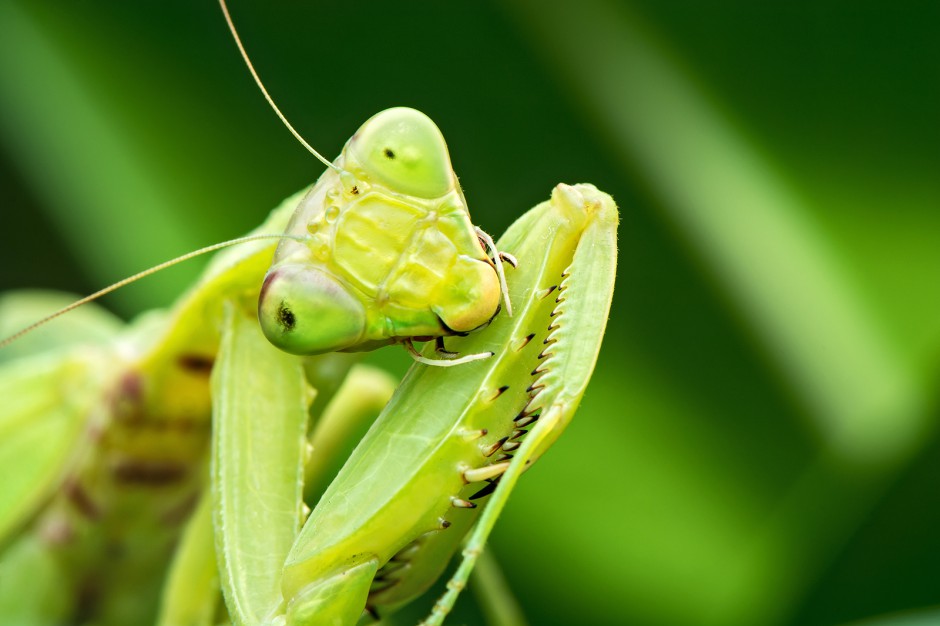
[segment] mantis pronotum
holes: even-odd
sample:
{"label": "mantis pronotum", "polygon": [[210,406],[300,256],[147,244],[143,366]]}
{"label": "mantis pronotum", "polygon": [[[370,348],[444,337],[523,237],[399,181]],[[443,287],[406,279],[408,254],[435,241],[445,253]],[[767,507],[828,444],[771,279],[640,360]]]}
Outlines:
{"label": "mantis pronotum", "polygon": [[[422,594],[438,578],[466,535],[462,564],[426,623],[442,623],[519,474],[546,450],[571,418],[592,371],[607,316],[614,274],[616,210],[610,198],[588,185],[557,185],[550,199],[523,216],[496,245],[482,244],[466,217],[465,204],[437,127],[418,112],[397,108],[367,121],[312,189],[287,200],[257,231],[262,234],[288,232],[301,240],[284,243],[265,281],[272,245],[258,240],[223,252],[169,314],[115,333],[106,321],[95,321],[93,334],[112,338],[89,347],[80,341],[9,363],[0,373],[2,396],[19,398],[2,412],[0,460],[19,476],[0,502],[0,534],[6,547],[3,575],[29,570],[38,589],[73,588],[51,604],[9,585],[0,590],[3,613],[38,623],[91,620],[132,624],[141,615],[126,600],[140,585],[159,588],[166,555],[189,519],[161,600],[161,623],[355,623],[364,613],[379,617]],[[448,335],[448,350],[486,357],[445,370],[427,364],[427,350],[340,472],[323,492],[315,490],[332,437],[371,415],[387,396],[387,382],[334,356],[301,358],[285,355],[264,342],[254,315],[258,307],[266,336],[293,352],[315,353]],[[519,267],[507,271],[506,299],[517,311],[496,314],[501,282],[496,269],[502,254],[518,257]],[[211,457],[211,497],[203,495],[207,455]],[[293,300],[298,289],[314,294],[298,304]],[[315,322],[326,305],[330,325]],[[216,612],[220,590],[225,599],[225,611]],[[212,535],[214,550],[198,538]]]}

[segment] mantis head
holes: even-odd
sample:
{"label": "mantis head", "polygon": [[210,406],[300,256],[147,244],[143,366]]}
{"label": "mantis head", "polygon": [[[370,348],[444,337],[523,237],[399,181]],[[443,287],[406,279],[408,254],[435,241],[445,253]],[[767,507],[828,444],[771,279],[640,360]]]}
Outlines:
{"label": "mantis head", "polygon": [[312,354],[351,349],[368,349],[404,338],[426,338],[468,332],[488,323],[497,312],[501,288],[495,269],[468,216],[465,199],[453,171],[447,147],[440,130],[424,113],[402,107],[386,110],[369,119],[348,142],[336,162],[338,171],[327,171],[300,206],[287,232],[308,238],[303,243],[284,241],[265,280],[259,303],[259,315],[265,335],[275,346],[294,354]]}

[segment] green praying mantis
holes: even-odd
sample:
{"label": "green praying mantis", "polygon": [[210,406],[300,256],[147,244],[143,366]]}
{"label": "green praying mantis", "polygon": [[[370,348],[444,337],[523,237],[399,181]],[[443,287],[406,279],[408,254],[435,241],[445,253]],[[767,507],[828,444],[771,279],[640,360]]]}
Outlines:
{"label": "green praying mantis", "polygon": [[[424,623],[441,625],[465,583],[520,474],[545,452],[570,421],[590,378],[605,328],[615,278],[617,210],[611,198],[590,185],[558,185],[544,202],[520,217],[497,243],[473,226],[442,135],[429,118],[409,108],[382,111],[362,125],[332,163],[315,185],[283,202],[253,234],[216,256],[202,277],[168,312],[154,312],[125,327],[97,309],[75,313],[0,349],[8,353],[0,372],[0,467],[6,479],[0,499],[0,613],[20,624],[99,623],[218,624],[354,624],[384,617],[426,593],[458,552],[461,561]],[[390,378],[345,354],[396,343],[409,348],[417,361],[393,394]],[[30,319],[37,303],[13,294],[0,312],[4,329]],[[346,459],[347,449],[374,418],[374,422]],[[419,354],[412,342],[428,343]]]}

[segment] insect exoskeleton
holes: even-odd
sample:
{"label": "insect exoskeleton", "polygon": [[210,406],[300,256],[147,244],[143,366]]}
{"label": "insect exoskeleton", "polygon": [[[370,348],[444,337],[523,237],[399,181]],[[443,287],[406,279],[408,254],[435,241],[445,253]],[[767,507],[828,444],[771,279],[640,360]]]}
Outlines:
{"label": "insect exoskeleton", "polygon": [[383,111],[368,120],[346,144],[333,169],[328,169],[299,205],[286,232],[303,237],[304,241],[282,240],[265,279],[259,302],[259,317],[266,337],[281,349],[298,355],[353,349],[369,349],[404,338],[426,339],[469,332],[489,322],[498,310],[501,289],[497,272],[470,220],[465,198],[453,171],[447,147],[439,128],[425,115],[413,109],[401,107]]}

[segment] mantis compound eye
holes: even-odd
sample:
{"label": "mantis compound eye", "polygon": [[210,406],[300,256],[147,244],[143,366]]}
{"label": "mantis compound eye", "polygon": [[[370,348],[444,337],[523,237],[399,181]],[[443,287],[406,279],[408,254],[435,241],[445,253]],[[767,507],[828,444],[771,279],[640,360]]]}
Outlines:
{"label": "mantis compound eye", "polygon": [[309,266],[296,264],[281,266],[269,272],[265,278],[259,301],[259,318],[263,332],[269,341],[277,347],[287,352],[300,355],[309,355],[337,351],[359,343],[365,330],[366,316],[362,304],[337,281],[326,273]]}
{"label": "mantis compound eye", "polygon": [[381,112],[368,120],[350,141],[349,151],[364,173],[371,181],[404,194],[425,198],[439,198],[455,188],[455,180],[446,144],[440,131],[430,118],[420,112],[410,108],[398,107]]}

